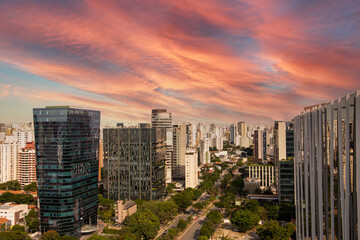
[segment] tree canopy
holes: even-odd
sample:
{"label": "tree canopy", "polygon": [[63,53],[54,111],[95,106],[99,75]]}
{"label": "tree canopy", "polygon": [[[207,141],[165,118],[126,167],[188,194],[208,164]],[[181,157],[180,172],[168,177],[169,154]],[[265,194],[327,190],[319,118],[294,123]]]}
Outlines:
{"label": "tree canopy", "polygon": [[258,227],[256,231],[257,235],[262,239],[267,240],[288,240],[294,232],[295,230],[295,226],[291,223],[287,224],[286,227],[284,227],[280,226],[278,222],[274,220],[269,220],[271,221],[267,222],[263,225]]}
{"label": "tree canopy", "polygon": [[0,190],[21,190],[21,186],[19,182],[16,180],[12,180],[14,181],[10,181],[0,184]]}
{"label": "tree canopy", "polygon": [[248,210],[242,210],[240,211],[236,211],[231,218],[231,222],[236,226],[242,231],[244,231],[244,232],[253,228],[257,225],[260,220],[260,218],[258,214],[250,211]]}
{"label": "tree canopy", "polygon": [[28,191],[35,192],[37,191],[37,186],[36,182],[32,182],[34,183],[31,183],[27,185],[26,184],[23,188],[24,191]]}

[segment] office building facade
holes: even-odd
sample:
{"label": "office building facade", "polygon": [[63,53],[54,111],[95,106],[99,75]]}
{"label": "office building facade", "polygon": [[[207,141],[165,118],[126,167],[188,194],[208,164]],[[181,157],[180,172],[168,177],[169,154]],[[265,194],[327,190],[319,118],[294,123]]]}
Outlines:
{"label": "office building facade", "polygon": [[275,167],[276,181],[277,191],[279,198],[279,202],[294,202],[294,181],[292,180],[294,177],[294,171],[293,167],[294,165],[293,161],[294,153],[294,131],[292,122],[276,121],[274,129],[275,155]]}
{"label": "office building facade", "polygon": [[166,183],[171,183],[172,179],[172,163],[173,141],[172,114],[165,109],[153,109],[152,112],[151,120],[151,124],[153,128],[165,128],[166,130],[166,156],[165,173]]}
{"label": "office building facade", "polygon": [[85,225],[97,225],[98,163],[99,137],[100,119],[100,111],[95,111],[62,106],[58,107],[35,108],[33,112],[35,135],[36,160],[37,164],[38,193],[40,216],[40,228],[42,233],[51,230],[55,230],[61,235],[69,235],[79,238],[81,235],[81,227]]}
{"label": "office building facade", "polygon": [[360,232],[358,228],[360,221],[360,99],[360,90],[353,94],[349,94],[328,103],[306,108],[304,112],[294,118],[295,160],[294,166],[295,172],[296,219],[297,239],[360,239]]}
{"label": "office building facade", "polygon": [[166,128],[103,128],[104,154],[104,193],[105,197],[115,200],[133,200],[137,199],[154,200],[158,199],[164,196],[165,192],[165,171],[166,149]]}

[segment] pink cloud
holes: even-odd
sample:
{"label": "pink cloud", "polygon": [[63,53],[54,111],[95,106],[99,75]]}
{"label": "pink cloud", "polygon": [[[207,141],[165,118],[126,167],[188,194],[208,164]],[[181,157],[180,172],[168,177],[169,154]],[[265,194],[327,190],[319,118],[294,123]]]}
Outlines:
{"label": "pink cloud", "polygon": [[[72,102],[97,109],[101,107],[108,116],[139,120],[148,118],[151,108],[166,107],[180,119],[205,119],[227,122],[263,119],[268,121],[288,119],[301,111],[304,106],[330,100],[360,86],[358,78],[360,74],[360,47],[355,46],[360,36],[354,34],[344,39],[332,32],[347,24],[346,20],[336,19],[338,13],[336,4],[315,3],[311,5],[281,1],[248,1],[154,1],[150,2],[106,1],[80,1],[73,8],[59,3],[56,7],[49,3],[42,5],[30,1],[21,6],[13,2],[1,3],[5,13],[0,15],[0,32],[4,33],[0,38],[0,61],[11,64],[16,68],[77,89],[107,98],[101,101],[59,92],[51,92],[61,101]],[[33,89],[25,98],[47,100],[49,94]],[[360,16],[352,15],[358,25]]]}

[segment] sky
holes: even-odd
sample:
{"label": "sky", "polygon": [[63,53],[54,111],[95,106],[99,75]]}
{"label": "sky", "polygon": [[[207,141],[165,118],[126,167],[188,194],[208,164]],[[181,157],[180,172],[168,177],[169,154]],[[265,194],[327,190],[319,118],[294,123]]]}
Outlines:
{"label": "sky", "polygon": [[32,120],[32,108],[53,105],[69,105],[101,110],[102,124],[120,122],[149,122],[152,108],[165,108],[172,113],[176,121],[201,121],[228,123],[243,121],[260,124],[267,124],[277,120],[289,120],[300,113],[307,106],[329,101],[360,89],[360,1],[264,0],[237,1],[233,0],[178,0],[142,0],[90,0],[36,1],[0,0],[0,122],[23,122]]}

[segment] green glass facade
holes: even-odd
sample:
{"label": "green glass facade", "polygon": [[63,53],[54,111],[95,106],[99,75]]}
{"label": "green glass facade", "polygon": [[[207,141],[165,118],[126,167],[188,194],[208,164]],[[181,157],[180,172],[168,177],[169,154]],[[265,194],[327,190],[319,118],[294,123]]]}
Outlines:
{"label": "green glass facade", "polygon": [[55,230],[61,235],[68,235],[80,238],[81,234],[81,226],[87,224],[96,226],[97,222],[97,196],[98,174],[98,160],[100,117],[100,112],[73,108],[63,106],[57,107],[37,108],[33,110],[37,165],[38,194],[40,211],[40,224],[41,232],[43,233],[49,230]]}
{"label": "green glass facade", "polygon": [[105,197],[115,200],[126,200],[141,199],[154,200],[163,197],[165,193],[165,168],[166,146],[166,128],[109,128],[103,130],[104,148],[104,171],[105,175],[104,182],[104,193]]}

